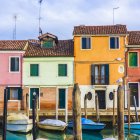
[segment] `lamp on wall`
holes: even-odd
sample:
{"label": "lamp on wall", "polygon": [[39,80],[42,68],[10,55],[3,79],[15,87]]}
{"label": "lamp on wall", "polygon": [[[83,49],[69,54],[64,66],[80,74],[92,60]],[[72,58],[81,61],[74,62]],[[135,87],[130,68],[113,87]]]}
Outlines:
{"label": "lamp on wall", "polygon": [[115,59],[118,61],[121,61],[123,59],[119,57]]}

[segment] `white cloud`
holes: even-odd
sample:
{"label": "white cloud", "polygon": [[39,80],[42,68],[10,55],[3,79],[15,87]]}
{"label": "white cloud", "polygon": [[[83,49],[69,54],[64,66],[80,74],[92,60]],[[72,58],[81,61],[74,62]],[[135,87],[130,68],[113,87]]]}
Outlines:
{"label": "white cloud", "polygon": [[[140,30],[140,24],[138,19],[140,15],[140,9],[139,0],[105,0],[107,1],[101,0],[47,0],[43,0],[42,6],[41,17],[42,15],[41,26],[44,32],[50,32],[57,35],[61,39],[67,39],[72,38],[73,26],[82,24],[89,25],[107,25],[112,24],[113,11],[113,7],[121,7],[117,10],[115,10],[115,24],[126,24],[130,30]],[[0,39],[12,39],[12,34],[14,23],[13,19],[13,15],[16,13],[18,17],[17,22],[17,39],[21,39],[36,38],[38,35],[38,15],[39,7],[38,0],[0,0],[2,6],[0,10],[0,31],[1,29],[0,35]]]}

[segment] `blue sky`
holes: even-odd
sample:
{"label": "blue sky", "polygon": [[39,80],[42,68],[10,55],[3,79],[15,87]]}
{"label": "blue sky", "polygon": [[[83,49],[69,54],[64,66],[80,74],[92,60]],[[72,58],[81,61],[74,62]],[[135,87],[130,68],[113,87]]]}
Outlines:
{"label": "blue sky", "polygon": [[[42,0],[41,18],[42,17],[41,23],[41,27],[44,33],[49,32],[58,36],[59,39],[71,39],[72,35],[73,27],[77,25],[113,25],[113,7],[121,7],[115,11],[115,24],[126,24],[129,30],[140,30],[140,19],[139,21],[140,13],[140,7],[139,0]],[[12,40],[13,38],[14,19],[13,18],[16,13],[17,16],[17,33],[16,38],[21,40],[24,39],[37,39],[38,35],[38,23],[39,5],[38,0],[0,0],[1,7],[0,10],[0,40]]]}

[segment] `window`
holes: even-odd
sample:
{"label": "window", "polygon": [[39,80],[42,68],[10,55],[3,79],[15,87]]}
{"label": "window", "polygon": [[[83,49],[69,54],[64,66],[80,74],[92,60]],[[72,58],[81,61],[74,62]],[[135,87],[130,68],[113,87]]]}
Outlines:
{"label": "window", "polygon": [[58,108],[60,109],[64,109],[66,106],[66,100],[65,102],[66,96],[66,89],[59,89],[59,93],[58,104]]}
{"label": "window", "polygon": [[138,56],[137,52],[129,52],[129,67],[137,67],[138,65],[138,57],[137,54]]}
{"label": "window", "polygon": [[8,95],[7,96],[8,100],[22,100],[22,88],[20,87],[8,87]]}
{"label": "window", "polygon": [[110,37],[110,49],[119,49],[119,37]]}
{"label": "window", "polygon": [[82,49],[91,49],[91,38],[89,37],[82,37]]}
{"label": "window", "polygon": [[100,65],[91,65],[91,84],[94,85],[94,84],[97,85],[104,85],[104,84],[108,85],[109,83],[109,65],[107,64],[104,64]]}
{"label": "window", "polygon": [[124,66],[122,65],[120,65],[118,69],[119,74],[120,73],[124,73]]}
{"label": "window", "polygon": [[43,47],[46,48],[52,48],[53,46],[53,41],[52,40],[48,40],[43,42]]}
{"label": "window", "polygon": [[39,76],[39,65],[37,64],[30,64],[30,76]]}
{"label": "window", "polygon": [[11,57],[10,60],[10,71],[13,72],[19,72],[19,57]]}
{"label": "window", "polygon": [[67,76],[67,64],[59,64],[58,67],[58,76]]}

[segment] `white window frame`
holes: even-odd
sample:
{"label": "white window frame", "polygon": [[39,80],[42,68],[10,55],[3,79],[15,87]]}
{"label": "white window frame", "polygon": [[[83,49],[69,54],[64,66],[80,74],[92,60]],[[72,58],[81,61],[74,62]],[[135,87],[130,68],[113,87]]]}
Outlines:
{"label": "white window frame", "polygon": [[[92,48],[92,37],[88,36],[82,36],[80,40],[80,41],[81,50],[91,50]],[[82,38],[90,38],[90,49],[83,49],[82,46]]]}
{"label": "white window frame", "polygon": [[[120,50],[120,38],[119,36],[110,36],[109,39],[109,50]],[[113,37],[118,38],[119,40],[119,48],[112,49],[110,45],[110,39]]]}
{"label": "white window frame", "polygon": [[[12,73],[20,73],[20,56],[10,56],[9,59],[9,72]],[[19,71],[11,71],[11,58],[19,58]]]}
{"label": "white window frame", "polygon": [[[119,65],[118,70],[118,72],[122,74],[123,72],[124,74],[124,65]],[[123,70],[121,73],[120,69],[122,66]]]}
{"label": "white window frame", "polygon": [[[137,51],[129,51],[128,54],[128,67],[131,68],[138,68],[139,66],[139,54],[138,56],[139,52]],[[132,52],[137,53],[137,66],[130,66],[129,63],[129,53],[134,53]]]}

